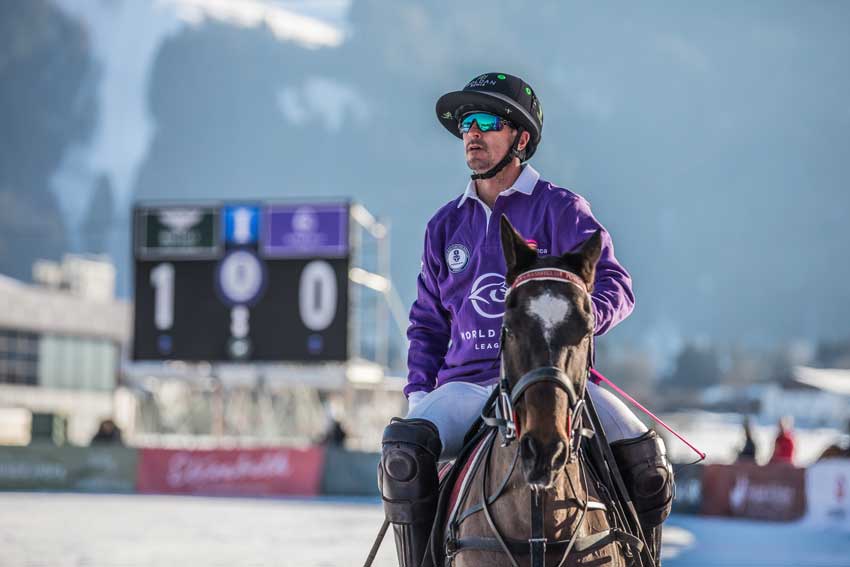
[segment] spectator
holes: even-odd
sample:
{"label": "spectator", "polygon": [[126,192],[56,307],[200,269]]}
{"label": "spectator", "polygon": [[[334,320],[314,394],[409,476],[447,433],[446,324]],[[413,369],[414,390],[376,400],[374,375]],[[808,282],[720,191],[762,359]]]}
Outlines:
{"label": "spectator", "polygon": [[340,417],[344,414],[342,400],[338,399],[329,399],[325,401],[325,407],[327,422],[324,433],[319,441],[320,444],[340,447],[344,446],[348,434],[342,425]]}
{"label": "spectator", "polygon": [[793,422],[791,417],[786,416],[779,420],[779,431],[775,443],[773,455],[770,461],[772,463],[784,463],[793,464],[794,444],[795,446],[794,438],[792,430]]}
{"label": "spectator", "polygon": [[330,423],[321,441],[321,444],[325,444],[333,446],[341,447],[344,445],[347,434],[341,423],[337,420],[332,418]]}
{"label": "spectator", "polygon": [[112,444],[123,445],[122,435],[120,430],[113,420],[109,419],[101,421],[97,432],[91,440],[91,445],[105,445]]}
{"label": "spectator", "polygon": [[738,461],[755,461],[757,449],[752,434],[752,425],[750,417],[748,416],[744,419],[743,426],[745,437],[745,442],[737,457]]}

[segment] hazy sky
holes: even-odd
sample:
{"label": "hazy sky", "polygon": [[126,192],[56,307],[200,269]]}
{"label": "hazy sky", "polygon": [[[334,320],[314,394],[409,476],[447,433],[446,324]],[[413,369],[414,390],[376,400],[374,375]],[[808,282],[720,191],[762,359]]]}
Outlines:
{"label": "hazy sky", "polygon": [[70,153],[56,179],[57,192],[72,222],[81,215],[97,172],[110,173],[122,208],[133,198],[172,196],[200,197],[350,195],[393,224],[393,276],[406,303],[412,300],[424,226],[432,212],[463,190],[467,176],[459,145],[433,119],[434,100],[484,71],[502,70],[523,76],[535,87],[545,110],[544,140],[533,162],[543,176],[590,199],[595,213],[614,236],[618,256],[634,277],[638,303],[634,315],[611,336],[658,348],[692,338],[743,340],[763,345],[796,338],[846,337],[850,331],[850,268],[843,259],[850,237],[847,226],[850,110],[850,3],[821,1],[534,3],[375,2],[284,2],[197,0],[57,2],[87,25],[99,64],[99,125],[92,144]]}

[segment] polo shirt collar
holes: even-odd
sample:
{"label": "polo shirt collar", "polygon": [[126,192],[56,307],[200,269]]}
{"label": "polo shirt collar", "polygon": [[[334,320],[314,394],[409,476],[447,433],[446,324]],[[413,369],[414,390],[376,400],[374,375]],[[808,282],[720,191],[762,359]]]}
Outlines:
{"label": "polo shirt collar", "polygon": [[[499,196],[506,196],[515,192],[519,192],[530,196],[540,178],[540,174],[529,164],[522,165],[522,171],[512,186],[499,193]],[[477,194],[474,181],[470,180],[457,206],[459,208],[470,198],[485,204],[480,199]]]}

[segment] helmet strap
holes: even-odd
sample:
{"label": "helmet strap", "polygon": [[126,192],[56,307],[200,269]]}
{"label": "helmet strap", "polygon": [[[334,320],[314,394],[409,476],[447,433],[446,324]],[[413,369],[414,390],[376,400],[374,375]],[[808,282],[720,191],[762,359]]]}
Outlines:
{"label": "helmet strap", "polygon": [[494,177],[496,175],[510,163],[512,162],[513,158],[517,157],[521,159],[518,147],[521,138],[521,134],[525,131],[522,127],[518,127],[517,132],[511,147],[503,158],[493,167],[489,170],[483,173],[477,173],[470,176],[472,180],[487,179]]}

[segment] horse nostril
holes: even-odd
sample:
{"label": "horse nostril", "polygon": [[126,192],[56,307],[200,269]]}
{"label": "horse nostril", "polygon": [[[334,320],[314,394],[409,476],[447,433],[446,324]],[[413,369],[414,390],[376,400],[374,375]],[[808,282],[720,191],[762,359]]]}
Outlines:
{"label": "horse nostril", "polygon": [[567,459],[567,455],[566,444],[562,441],[558,441],[556,448],[553,454],[552,461],[551,460],[553,469],[558,469],[562,468],[565,464]]}
{"label": "horse nostril", "polygon": [[532,461],[536,459],[538,452],[535,440],[530,436],[527,435],[522,438],[520,446],[520,452],[523,459],[528,461]]}

